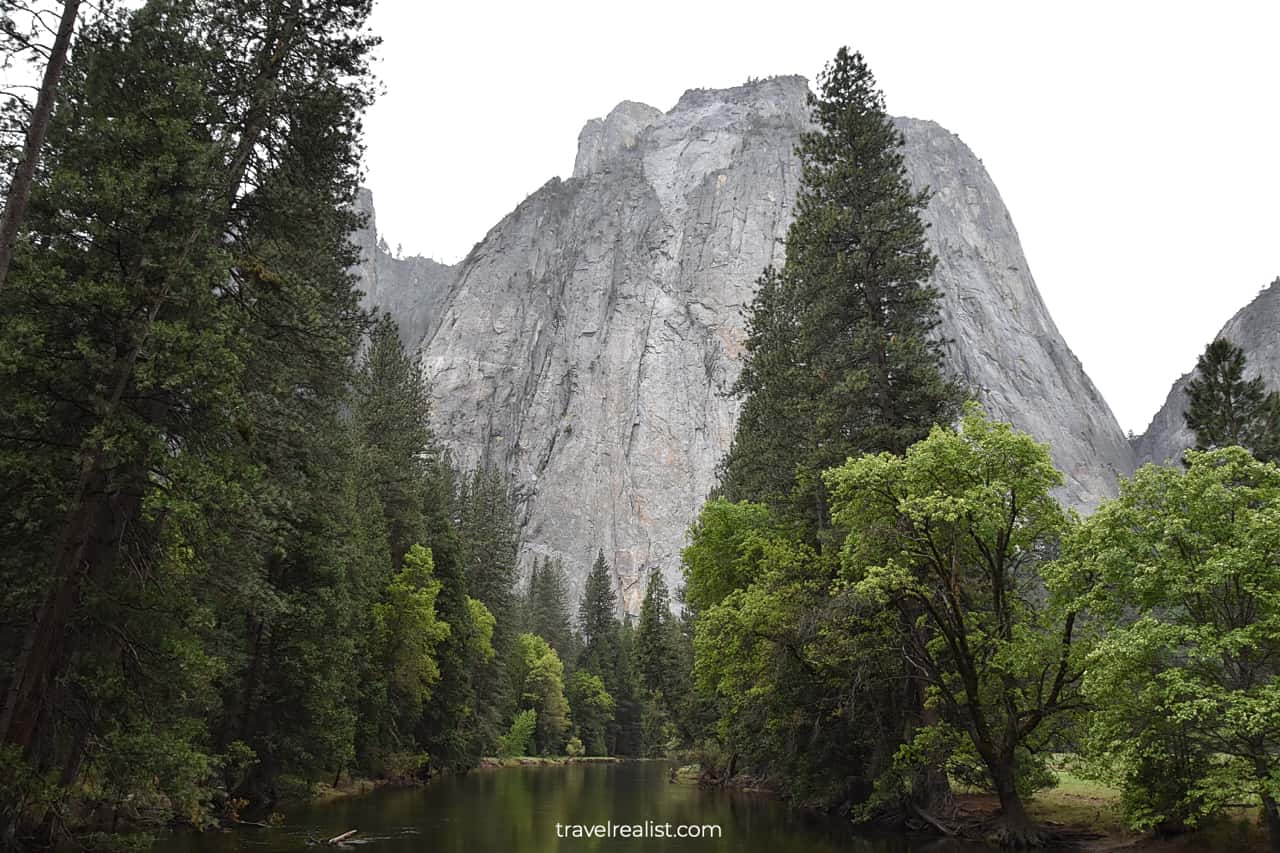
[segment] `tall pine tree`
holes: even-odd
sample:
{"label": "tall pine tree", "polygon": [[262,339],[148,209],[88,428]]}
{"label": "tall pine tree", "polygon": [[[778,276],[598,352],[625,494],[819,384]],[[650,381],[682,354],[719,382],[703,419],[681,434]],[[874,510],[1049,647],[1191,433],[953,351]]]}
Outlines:
{"label": "tall pine tree", "polygon": [[842,49],[819,77],[819,94],[809,96],[816,129],[803,135],[798,149],[802,170],[795,217],[785,240],[787,260],[782,270],[765,270],[751,312],[745,364],[735,390],[746,397],[738,429],[723,468],[723,491],[732,500],[750,499],[785,508],[819,530],[829,523],[826,495],[818,474],[860,452],[901,451],[956,415],[960,394],[942,370],[942,343],[937,336],[939,292],[928,283],[936,265],[920,216],[930,194],[910,188],[901,150],[904,139],[885,110],[884,98],[861,54]]}
{"label": "tall pine tree", "polygon": [[652,693],[660,693],[668,697],[672,692],[671,678],[674,674],[675,654],[672,616],[668,589],[660,571],[656,569],[651,572],[642,603],[635,636],[637,663],[643,686]]}
{"label": "tall pine tree", "polygon": [[[832,526],[829,494],[821,472],[862,453],[903,453],[938,424],[950,423],[958,413],[962,390],[944,371],[943,342],[939,336],[939,292],[929,283],[937,262],[929,247],[922,217],[930,192],[911,188],[901,151],[905,139],[886,112],[884,98],[861,54],[842,48],[818,78],[818,93],[809,97],[815,129],[802,136],[798,149],[802,170],[795,217],[785,239],[786,262],[781,270],[767,269],[761,277],[749,320],[746,361],[734,390],[746,397],[733,443],[723,463],[721,487],[728,500],[764,503],[818,552],[817,570],[832,574],[832,555],[842,536]],[[900,672],[858,672],[851,683],[869,678],[881,687],[884,714],[895,730],[910,732],[931,720],[921,680],[904,666]],[[821,685],[802,661],[784,656],[779,662],[778,683],[791,685],[793,692],[773,695],[801,720],[852,685]],[[945,774],[928,771],[910,781],[911,798],[929,807],[948,796]],[[846,757],[814,754],[798,761],[799,777],[826,778]],[[799,620],[801,625],[816,624],[828,602],[820,599]],[[796,761],[788,749],[776,756],[784,764]]]}
{"label": "tall pine tree", "polygon": [[0,362],[17,381],[0,381],[2,494],[20,497],[17,527],[4,527],[3,610],[17,615],[1,628],[3,645],[16,651],[0,671],[0,741],[38,773],[54,770],[65,791],[82,775],[110,778],[114,791],[153,791],[181,778],[185,792],[164,791],[196,815],[204,806],[196,793],[226,740],[253,741],[262,792],[285,761],[304,776],[341,766],[352,758],[353,587],[343,546],[353,525],[345,482],[352,447],[341,416],[363,318],[350,274],[361,113],[372,97],[366,57],[374,41],[361,32],[369,4],[360,0],[325,0],[303,7],[285,0],[153,0],[141,8],[109,14],[84,31],[64,81],[0,310]]}
{"label": "tall pine tree", "polygon": [[607,674],[617,653],[619,623],[617,615],[617,601],[611,568],[600,549],[584,583],[578,611],[578,625],[583,647],[579,659],[579,667],[606,678],[606,686],[610,687]]}
{"label": "tall pine tree", "polygon": [[491,749],[499,734],[500,721],[514,710],[518,696],[508,670],[516,652],[516,601],[514,589],[518,549],[518,530],[510,483],[504,475],[494,469],[482,468],[463,478],[458,499],[457,522],[469,596],[483,604],[495,620],[491,641],[495,657],[486,664],[478,664],[472,671],[475,694],[475,729],[482,751]]}
{"label": "tall pine tree", "polygon": [[576,661],[576,648],[568,608],[568,585],[561,562],[548,558],[539,565],[536,559],[531,573],[526,607],[527,621],[527,630],[545,639],[565,662]]}
{"label": "tall pine tree", "polygon": [[1184,416],[1187,427],[1196,434],[1196,450],[1212,450],[1234,445],[1242,446],[1263,462],[1280,460],[1280,392],[1267,391],[1262,376],[1245,379],[1246,359],[1242,349],[1221,337],[1209,344],[1197,361],[1196,374],[1185,389],[1190,405]]}
{"label": "tall pine tree", "polygon": [[408,356],[401,345],[397,325],[388,315],[382,315],[371,330],[355,386],[355,420],[361,452],[364,456],[364,474],[371,478],[385,517],[392,566],[398,567],[410,547],[425,540],[422,485],[429,464],[438,456],[429,427],[429,394],[419,363]]}

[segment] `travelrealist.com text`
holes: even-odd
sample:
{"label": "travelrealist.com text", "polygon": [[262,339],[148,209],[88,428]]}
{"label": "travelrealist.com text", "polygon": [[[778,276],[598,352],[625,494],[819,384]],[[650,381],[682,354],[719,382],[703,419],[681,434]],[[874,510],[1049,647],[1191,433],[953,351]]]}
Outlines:
{"label": "travelrealist.com text", "polygon": [[556,824],[556,834],[559,838],[721,838],[721,826],[716,824],[705,825],[660,823],[648,820],[641,823],[614,823],[610,821],[603,824]]}

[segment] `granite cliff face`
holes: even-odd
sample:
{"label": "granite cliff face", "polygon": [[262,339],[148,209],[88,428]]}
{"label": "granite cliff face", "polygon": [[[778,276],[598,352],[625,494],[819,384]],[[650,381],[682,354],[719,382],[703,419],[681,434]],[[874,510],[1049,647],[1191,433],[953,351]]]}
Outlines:
{"label": "granite cliff face", "polygon": [[[1243,350],[1247,361],[1246,376],[1261,375],[1270,389],[1280,388],[1280,277],[1266,288],[1248,305],[1231,318],[1215,337],[1230,340]],[[1138,464],[1153,462],[1164,464],[1177,463],[1185,450],[1195,445],[1195,435],[1186,427],[1184,416],[1189,407],[1185,389],[1194,375],[1194,368],[1175,382],[1164,404],[1154,417],[1144,434],[1132,441]]]}
{"label": "granite cliff face", "polygon": [[376,308],[390,313],[397,321],[402,342],[410,350],[415,349],[432,328],[432,322],[439,317],[455,275],[457,268],[418,256],[403,258],[392,255],[390,249],[378,237],[376,219],[371,192],[362,188],[357,199],[357,209],[368,217],[365,226],[354,234],[354,240],[361,252],[361,262],[355,269],[359,289],[365,294],[361,304],[367,308]]}
{"label": "granite cliff face", "polygon": [[[410,317],[433,388],[436,432],[468,466],[486,461],[512,471],[520,502],[528,560],[535,555],[562,558],[576,588],[599,547],[614,566],[623,600],[634,610],[649,569],[659,566],[675,584],[686,530],[715,481],[715,467],[730,443],[741,402],[725,395],[739,372],[755,278],[767,264],[779,264],[800,174],[794,147],[807,122],[807,82],[785,76],[726,90],[691,90],[667,113],[629,101],[582,129],[573,178],[551,180],[497,225],[459,266],[405,288],[412,274],[376,259],[372,276],[385,293],[422,295],[386,307]],[[943,293],[943,328],[950,361],[991,411],[1049,442],[1068,479],[1062,499],[1086,510],[1114,491],[1116,477],[1132,471],[1133,454],[1109,409],[1059,335],[1036,289],[1009,215],[982,164],[957,137],[932,122],[901,119],[910,178],[936,192],[925,215],[940,262],[935,281]]]}

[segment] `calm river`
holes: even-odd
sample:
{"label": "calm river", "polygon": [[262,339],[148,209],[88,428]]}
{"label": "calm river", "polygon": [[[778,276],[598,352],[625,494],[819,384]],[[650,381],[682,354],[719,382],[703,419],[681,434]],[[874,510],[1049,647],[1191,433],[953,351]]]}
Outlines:
{"label": "calm river", "polygon": [[[360,830],[343,849],[365,853],[568,853],[572,851],[682,851],[686,853],[851,853],[974,853],[989,849],[926,839],[908,840],[895,836],[867,838],[854,836],[843,821],[813,817],[790,810],[769,797],[738,792],[710,791],[668,782],[669,766],[661,762],[483,769],[459,778],[447,778],[424,788],[392,789],[286,810],[286,824],[276,829],[239,828],[229,831],[162,837],[153,850],[168,853],[270,853],[307,850],[307,835],[328,839],[350,829]],[[556,823],[591,825],[607,823],[719,825],[720,838],[629,838],[595,839],[558,837]]]}

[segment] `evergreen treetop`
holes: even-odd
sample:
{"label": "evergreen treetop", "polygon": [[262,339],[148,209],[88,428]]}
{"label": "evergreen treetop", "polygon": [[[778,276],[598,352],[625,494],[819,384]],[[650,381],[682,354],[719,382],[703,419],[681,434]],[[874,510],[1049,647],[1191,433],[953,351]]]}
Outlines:
{"label": "evergreen treetop", "polygon": [[563,660],[570,661],[575,646],[568,608],[568,588],[566,579],[561,563],[546,557],[539,568],[536,558],[530,578],[527,609],[528,615],[528,630],[546,640]]}
{"label": "evergreen treetop", "polygon": [[616,652],[619,623],[617,616],[617,601],[611,568],[600,550],[585,581],[579,605],[578,626],[583,647],[580,657],[580,667],[605,677],[607,686],[613,687],[608,671],[612,665]]}
{"label": "evergreen treetop", "polygon": [[1185,389],[1190,405],[1184,416],[1186,425],[1196,434],[1196,450],[1212,450],[1234,445],[1244,447],[1263,461],[1280,459],[1280,392],[1268,392],[1261,376],[1245,379],[1246,359],[1242,349],[1226,339],[1219,338],[1210,343],[1197,361],[1196,374]]}
{"label": "evergreen treetop", "polygon": [[920,215],[929,202],[929,191],[911,189],[901,151],[904,139],[885,110],[884,99],[862,55],[842,48],[819,78],[819,93],[809,97],[816,129],[803,135],[798,150],[803,168],[795,218],[786,236],[786,266],[763,273],[749,322],[746,362],[734,391],[746,395],[738,430],[724,466],[723,487],[726,497],[784,505],[819,529],[827,524],[829,512],[819,472],[861,452],[900,452],[927,435],[933,424],[950,422],[958,411],[959,388],[942,374],[942,342],[937,336],[939,292],[928,283],[936,265]]}
{"label": "evergreen treetop", "polygon": [[660,691],[667,695],[671,693],[670,677],[675,653],[672,616],[670,610],[670,598],[668,588],[660,570],[656,569],[651,572],[642,603],[635,635],[636,656],[640,677],[645,688],[651,691]]}

